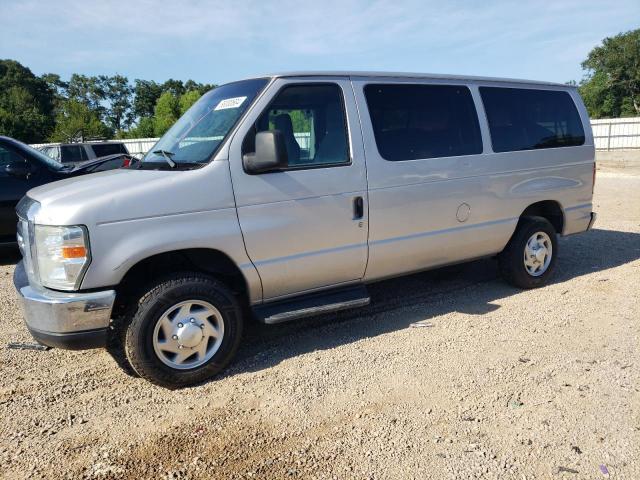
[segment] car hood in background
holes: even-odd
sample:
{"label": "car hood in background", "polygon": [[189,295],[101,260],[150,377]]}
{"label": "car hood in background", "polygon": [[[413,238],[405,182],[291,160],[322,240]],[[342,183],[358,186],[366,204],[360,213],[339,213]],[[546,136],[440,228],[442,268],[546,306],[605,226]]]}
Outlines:
{"label": "car hood in background", "polygon": [[[120,153],[118,154],[114,154],[82,162],[70,164],[62,164],[68,168],[59,171],[63,174],[73,175],[74,174],[80,174],[87,171],[99,166],[107,162],[114,160],[118,158],[123,158],[122,162],[124,165],[124,158],[129,156],[125,154]],[[118,166],[113,169],[118,168],[123,165]]]}

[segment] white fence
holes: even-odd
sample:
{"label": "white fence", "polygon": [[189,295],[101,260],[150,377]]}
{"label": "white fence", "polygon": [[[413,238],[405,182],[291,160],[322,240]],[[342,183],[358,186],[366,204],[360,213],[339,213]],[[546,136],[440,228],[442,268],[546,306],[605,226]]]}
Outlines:
{"label": "white fence", "polygon": [[610,151],[615,150],[640,149],[640,117],[632,117],[628,118],[602,119],[591,120],[591,124],[593,132],[596,149]]}
{"label": "white fence", "polygon": [[[609,150],[640,149],[640,117],[631,117],[629,118],[605,119],[592,120],[591,122],[596,149],[601,150]],[[129,152],[133,155],[140,157],[150,150],[159,138],[142,138],[140,139],[130,139],[118,140],[125,144]],[[308,133],[297,133],[295,136],[302,149],[309,149],[310,145],[310,137]],[[37,148],[53,144],[34,144],[33,147]]]}
{"label": "white fence", "polygon": [[141,139],[127,139],[122,141],[126,146],[130,154],[141,157],[149,151],[154,145],[158,140],[158,138],[145,138]]}

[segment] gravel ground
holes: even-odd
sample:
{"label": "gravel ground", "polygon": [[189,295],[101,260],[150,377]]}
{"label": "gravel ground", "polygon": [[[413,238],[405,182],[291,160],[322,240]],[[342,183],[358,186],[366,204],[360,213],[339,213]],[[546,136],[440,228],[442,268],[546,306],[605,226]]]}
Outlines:
{"label": "gravel ground", "polygon": [[[251,326],[235,363],[224,376],[197,388],[169,392],[123,373],[105,351],[16,351],[3,348],[8,341],[30,341],[11,284],[13,265],[10,255],[0,267],[0,417],[0,476],[7,478],[387,478],[640,479],[640,405],[639,384],[640,176],[619,170],[599,173],[595,201],[599,217],[595,231],[561,240],[559,270],[552,286],[523,293],[498,280],[493,259],[372,285],[372,305],[366,309],[274,327]],[[428,322],[431,327],[411,328],[413,322]]]}

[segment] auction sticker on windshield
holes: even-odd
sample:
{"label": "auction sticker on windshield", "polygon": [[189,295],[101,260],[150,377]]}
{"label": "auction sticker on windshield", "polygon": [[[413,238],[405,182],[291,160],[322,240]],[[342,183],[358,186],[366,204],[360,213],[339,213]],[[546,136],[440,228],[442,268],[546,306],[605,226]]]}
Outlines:
{"label": "auction sticker on windshield", "polygon": [[214,110],[220,110],[225,109],[238,108],[246,100],[247,96],[242,96],[240,97],[236,97],[223,100],[218,103]]}

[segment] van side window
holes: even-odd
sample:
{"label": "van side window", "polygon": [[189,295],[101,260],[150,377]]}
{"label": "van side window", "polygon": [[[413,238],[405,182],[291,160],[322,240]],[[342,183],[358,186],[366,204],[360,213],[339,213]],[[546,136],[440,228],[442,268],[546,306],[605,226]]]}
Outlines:
{"label": "van side window", "polygon": [[297,85],[284,88],[260,117],[243,142],[242,154],[255,152],[255,135],[260,131],[279,130],[284,136],[290,168],[306,168],[345,164],[350,162],[344,106],[341,90],[337,85],[319,84]]}
{"label": "van side window", "polygon": [[91,147],[96,157],[97,158],[120,153],[126,154],[127,152],[123,144],[115,143],[107,143],[103,144],[92,144]]}
{"label": "van side window", "polygon": [[482,140],[476,111],[469,88],[462,86],[402,84],[368,84],[364,89],[378,151],[383,158],[390,161],[397,161],[477,154],[482,153]]}
{"label": "van side window", "polygon": [[569,92],[563,91],[493,87],[480,87],[480,92],[487,115],[493,148],[495,152],[515,151],[572,146],[584,145],[585,137],[581,119]]}
{"label": "van side window", "polygon": [[61,151],[62,162],[64,163],[79,162],[88,160],[85,152],[83,147],[78,145],[65,145],[60,147]]}

